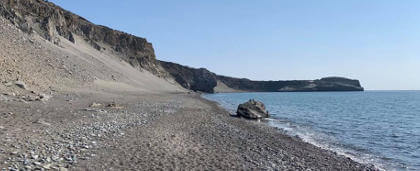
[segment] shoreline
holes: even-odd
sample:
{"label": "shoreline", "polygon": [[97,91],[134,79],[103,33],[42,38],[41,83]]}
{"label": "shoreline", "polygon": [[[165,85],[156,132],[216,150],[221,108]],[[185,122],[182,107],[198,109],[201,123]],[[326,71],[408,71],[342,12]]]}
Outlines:
{"label": "shoreline", "polygon": [[1,129],[0,134],[0,168],[15,169],[28,168],[84,170],[152,170],[160,169],[191,170],[197,169],[214,170],[307,170],[378,170],[371,166],[361,164],[331,151],[322,149],[299,139],[282,133],[278,128],[271,127],[265,124],[231,117],[226,110],[218,106],[216,102],[202,98],[200,94],[172,93],[149,94],[130,92],[85,92],[68,92],[58,93],[50,100],[46,102],[35,101],[29,102],[23,102],[16,97],[4,96],[7,100],[0,102],[0,114],[5,116],[0,122]]}
{"label": "shoreline", "polygon": [[[242,119],[247,124],[254,124],[254,123],[251,122],[256,122],[255,124],[258,124],[260,126],[274,128],[273,132],[274,131],[278,133],[283,134],[283,136],[288,136],[294,140],[299,141],[310,144],[316,148],[320,148],[320,149],[329,151],[335,153],[333,154],[341,157],[350,158],[353,156],[349,156],[345,153],[341,154],[335,150],[323,147],[312,142],[305,141],[302,137],[298,136],[299,135],[293,136],[291,135],[286,133],[286,130],[282,129],[282,128],[270,125],[269,124],[268,122],[270,122],[269,120],[257,121]],[[200,98],[219,110],[224,110],[227,114],[231,115],[233,114],[227,110],[230,110],[222,106],[219,102],[208,99],[202,96],[207,95],[205,94],[200,94],[199,98]],[[350,159],[357,163],[364,165],[368,167],[374,167],[372,168],[368,168],[374,170],[376,169],[385,170],[381,168],[370,163],[363,163],[359,162],[354,159]],[[265,123],[261,125],[260,124],[260,123]],[[254,93],[252,92],[247,92],[250,93]]]}
{"label": "shoreline", "polygon": [[[386,170],[377,163],[362,162],[363,159],[359,159],[357,156],[349,154],[343,151],[349,150],[347,149],[341,149],[342,151],[339,150],[338,147],[328,147],[329,145],[328,144],[324,144],[324,145],[320,143],[315,140],[308,140],[308,138],[312,138],[313,137],[308,137],[306,138],[301,136],[305,136],[303,135],[299,135],[299,133],[295,132],[296,135],[294,135],[290,132],[284,129],[281,125],[276,125],[279,123],[273,123],[277,120],[270,118],[266,118],[268,119],[264,119],[261,121],[255,121],[243,119],[244,120],[250,122],[266,123],[265,124],[265,126],[270,127],[277,129],[281,132],[280,133],[290,137],[297,138],[296,141],[300,141],[311,144],[312,145],[316,147],[321,149],[330,151],[334,153],[339,156],[343,156],[363,165],[372,166],[376,169],[381,170]],[[225,110],[229,115],[233,115],[234,114],[230,112],[231,110],[225,107],[220,103],[218,101],[209,99],[203,96],[207,95],[209,94],[201,94],[200,97],[210,103],[214,103],[215,107],[222,109],[220,110]],[[259,92],[244,92],[246,93],[261,93]],[[284,92],[270,92],[272,93],[282,93]],[[225,94],[230,94],[228,93],[222,93]],[[233,108],[232,112],[234,112]]]}

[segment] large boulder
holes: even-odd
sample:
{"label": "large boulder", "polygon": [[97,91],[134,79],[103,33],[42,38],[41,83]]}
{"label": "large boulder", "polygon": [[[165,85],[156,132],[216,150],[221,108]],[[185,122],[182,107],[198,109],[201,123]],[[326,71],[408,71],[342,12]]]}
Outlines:
{"label": "large boulder", "polygon": [[265,105],[261,102],[252,99],[247,102],[239,105],[237,111],[237,116],[242,117],[249,119],[257,119],[268,118],[269,116],[269,114],[265,107]]}

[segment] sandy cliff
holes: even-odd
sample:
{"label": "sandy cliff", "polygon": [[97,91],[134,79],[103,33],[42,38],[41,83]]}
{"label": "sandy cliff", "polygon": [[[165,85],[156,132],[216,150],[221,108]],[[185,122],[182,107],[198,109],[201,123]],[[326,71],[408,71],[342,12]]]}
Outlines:
{"label": "sandy cliff", "polygon": [[88,42],[92,46],[99,51],[105,50],[106,48],[110,48],[116,52],[120,53],[121,58],[128,62],[135,67],[139,67],[144,68],[158,75],[161,72],[156,64],[154,50],[151,43],[147,42],[146,39],[138,37],[103,26],[96,25],[77,15],[63,9],[51,3],[40,0],[3,0],[0,2],[1,14],[11,21],[21,29],[28,33],[36,33],[40,35],[44,38],[58,45],[62,44],[59,37],[63,37],[71,42],[76,43],[75,35],[80,36],[83,40]]}
{"label": "sandy cliff", "polygon": [[[26,99],[33,99],[42,93],[50,93],[54,91],[87,88],[110,88],[125,91],[138,91],[151,93],[164,92],[174,92],[185,91],[179,86],[159,77],[164,72],[156,63],[152,45],[144,39],[100,26],[95,25],[50,3],[34,0],[27,0],[13,1],[5,0],[0,2],[0,42],[1,46],[0,51],[0,92],[18,96],[32,96]],[[24,89],[17,86],[16,81],[25,83]]]}

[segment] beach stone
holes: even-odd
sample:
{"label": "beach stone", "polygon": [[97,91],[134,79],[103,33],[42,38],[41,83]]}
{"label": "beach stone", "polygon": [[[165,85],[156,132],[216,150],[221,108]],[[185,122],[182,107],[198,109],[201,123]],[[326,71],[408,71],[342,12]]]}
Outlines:
{"label": "beach stone", "polygon": [[269,116],[269,114],[265,107],[265,106],[262,102],[252,99],[247,102],[239,105],[237,111],[237,116],[242,117],[249,119],[257,119],[268,118]]}
{"label": "beach stone", "polygon": [[11,96],[16,96],[16,94],[12,92],[8,92],[10,93],[5,93],[2,95]]}
{"label": "beach stone", "polygon": [[68,171],[68,169],[64,167],[60,167],[59,170],[60,171]]}
{"label": "beach stone", "polygon": [[94,102],[95,103],[93,103],[89,106],[94,108],[97,107],[101,107],[102,105],[102,104]]}
{"label": "beach stone", "polygon": [[46,164],[42,166],[44,169],[48,169],[47,170],[51,168],[52,164]]}
{"label": "beach stone", "polygon": [[106,106],[106,107],[116,109],[120,109],[125,108],[123,106],[114,102],[111,103],[107,105]]}
{"label": "beach stone", "polygon": [[39,96],[39,100],[44,101],[48,101],[52,96],[45,94],[40,94]]}
{"label": "beach stone", "polygon": [[16,81],[15,84],[17,86],[20,88],[25,89],[26,91],[27,87],[26,84],[22,81]]}
{"label": "beach stone", "polygon": [[0,95],[0,101],[8,101],[8,98],[2,95]]}
{"label": "beach stone", "polygon": [[8,82],[4,84],[6,87],[11,87],[13,84],[13,82]]}
{"label": "beach stone", "polygon": [[35,122],[35,123],[47,126],[51,126],[51,124],[47,122],[42,119],[40,119]]}

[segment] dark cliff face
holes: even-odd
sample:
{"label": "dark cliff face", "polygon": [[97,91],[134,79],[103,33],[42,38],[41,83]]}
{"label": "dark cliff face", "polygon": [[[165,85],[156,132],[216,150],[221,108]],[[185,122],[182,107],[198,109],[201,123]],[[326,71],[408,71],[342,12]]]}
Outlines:
{"label": "dark cliff face", "polygon": [[6,18],[16,25],[22,30],[28,33],[36,32],[37,33],[44,38],[58,45],[60,44],[59,36],[63,37],[74,43],[75,41],[75,35],[80,36],[98,50],[102,50],[101,43],[109,46],[114,50],[122,54],[125,60],[135,67],[142,68],[150,71],[155,74],[159,75],[163,73],[156,61],[153,46],[146,39],[137,37],[129,34],[111,29],[107,27],[96,25],[88,21],[83,18],[61,8],[49,2],[45,2],[44,0],[0,0],[0,15]]}
{"label": "dark cliff face", "polygon": [[259,92],[291,92],[314,91],[364,91],[358,80],[354,80],[338,77],[333,77],[323,78],[319,80],[303,80],[281,81],[254,81],[247,79],[241,79],[217,75],[204,69],[197,69],[173,63],[161,61],[162,67],[175,78],[176,81],[185,88],[196,91],[200,91],[204,92],[213,93],[218,81],[219,82],[223,83],[231,89],[242,91]]}
{"label": "dark cliff face", "polygon": [[246,79],[239,79],[230,77],[222,76],[216,76],[219,80],[231,88],[239,90],[248,91],[276,92],[284,92],[307,91],[364,91],[358,80],[353,80],[345,78],[333,77],[323,78],[319,80],[303,80],[281,81],[254,81]]}
{"label": "dark cliff face", "polygon": [[361,87],[361,85],[359,81],[358,80],[354,80],[341,77],[325,77],[327,78],[323,78],[318,81],[320,81],[336,83],[338,84],[353,85],[357,87]]}
{"label": "dark cliff face", "polygon": [[177,82],[183,87],[191,90],[204,92],[213,93],[214,92],[214,88],[217,84],[216,75],[208,70],[203,68],[197,69],[184,66],[174,63],[162,61],[160,61],[161,66],[174,78],[176,82]]}

